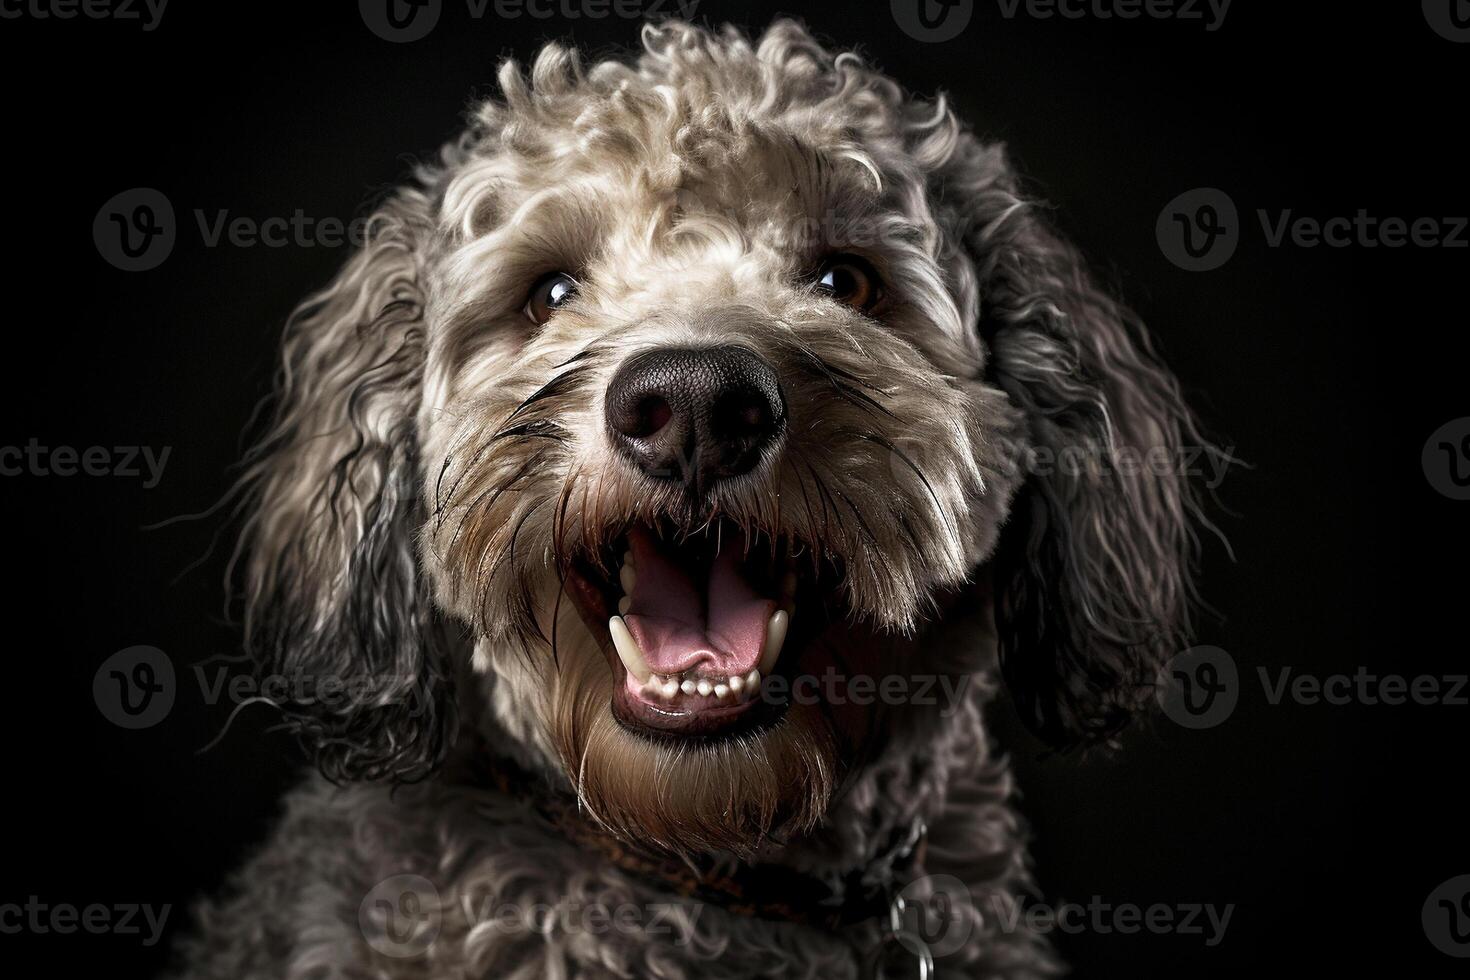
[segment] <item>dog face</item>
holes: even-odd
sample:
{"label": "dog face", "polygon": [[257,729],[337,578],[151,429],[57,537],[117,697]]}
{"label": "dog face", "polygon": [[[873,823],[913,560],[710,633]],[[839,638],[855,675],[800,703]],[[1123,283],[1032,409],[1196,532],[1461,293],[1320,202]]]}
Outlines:
{"label": "dog face", "polygon": [[[926,723],[924,710],[780,698],[772,688],[826,672],[874,678],[954,669],[925,633],[977,574],[993,579],[1003,662],[1025,718],[1056,743],[1109,736],[1140,700],[1184,623],[1189,492],[1177,475],[1109,466],[1117,446],[1172,451],[1194,432],[1176,389],[1123,311],[1091,286],[1074,252],[1045,229],[1020,194],[1001,150],[965,133],[942,104],[906,99],[893,83],[783,22],[757,44],[676,24],[647,29],[639,61],[583,68],[567,50],[544,48],[527,81],[512,63],[501,71],[502,100],[482,106],[465,136],[378,211],[368,246],[288,324],[279,414],[246,470],[253,507],[245,532],[248,634],[272,670],[370,679],[348,703],[284,705],[337,776],[419,775],[441,758],[456,726],[451,689],[470,659],[496,730],[565,775],[586,808],[613,832],[678,851],[752,850],[773,833],[806,830],[820,821],[838,783],[899,728]],[[1080,465],[1033,471],[1037,451],[1073,452]]]}

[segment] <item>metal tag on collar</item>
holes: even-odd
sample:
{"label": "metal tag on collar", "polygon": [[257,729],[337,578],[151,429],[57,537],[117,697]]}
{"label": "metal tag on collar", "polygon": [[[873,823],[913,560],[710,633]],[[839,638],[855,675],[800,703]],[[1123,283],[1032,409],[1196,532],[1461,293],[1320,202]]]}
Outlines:
{"label": "metal tag on collar", "polygon": [[918,976],[918,980],[931,980],[934,972],[934,960],[929,947],[922,937],[907,927],[905,920],[906,903],[902,895],[894,896],[889,908],[889,920],[883,935],[868,957],[866,976],[871,980],[896,980]]}

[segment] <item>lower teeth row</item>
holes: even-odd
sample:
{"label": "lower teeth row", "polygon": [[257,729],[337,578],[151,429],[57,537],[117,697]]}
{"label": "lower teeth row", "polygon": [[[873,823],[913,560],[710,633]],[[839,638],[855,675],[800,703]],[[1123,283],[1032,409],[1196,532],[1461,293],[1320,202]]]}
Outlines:
{"label": "lower teeth row", "polygon": [[745,674],[726,677],[680,677],[651,673],[642,652],[621,617],[630,611],[632,593],[637,581],[632,552],[626,552],[619,570],[619,583],[626,594],[618,601],[618,614],[610,618],[608,626],[615,650],[628,672],[636,678],[644,677],[642,692],[671,699],[679,694],[745,701],[759,692],[762,676],[773,669],[784,642],[791,616],[794,612],[795,574],[788,570],[782,581],[782,606],[773,613],[767,625],[759,665]]}
{"label": "lower teeth row", "polygon": [[739,700],[745,700],[759,690],[761,679],[760,670],[751,670],[748,674],[722,678],[677,678],[666,675],[652,674],[644,686],[642,691],[671,699],[681,692],[687,696],[713,697],[720,699],[735,698]]}

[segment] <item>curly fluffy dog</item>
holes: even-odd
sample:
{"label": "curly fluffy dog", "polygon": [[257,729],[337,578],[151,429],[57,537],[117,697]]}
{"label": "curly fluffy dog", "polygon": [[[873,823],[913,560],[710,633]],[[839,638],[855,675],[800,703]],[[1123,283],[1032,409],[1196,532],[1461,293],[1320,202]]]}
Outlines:
{"label": "curly fluffy dog", "polygon": [[547,45],[529,71],[502,65],[499,98],[477,108],[464,134],[377,211],[368,243],[287,324],[276,420],[247,461],[248,516],[241,552],[249,640],[264,672],[297,680],[282,710],[315,750],[322,773],[291,795],[282,825],[219,902],[205,905],[184,955],[187,975],[218,977],[850,977],[870,971],[1025,977],[1057,972],[1050,947],[1011,918],[1029,880],[1007,769],[988,743],[980,712],[1002,675],[1026,722],[1056,746],[1107,741],[1150,696],[1153,673],[1186,631],[1194,497],[1175,468],[1114,465],[1122,452],[1170,457],[1199,438],[1177,388],[1129,313],[1094,286],[1078,256],[1025,199],[1002,148],[967,133],[942,101],[913,98],[851,54],[833,54],[786,21],[756,41],[676,23],[646,28],[637,59],[582,65],[574,51]]}

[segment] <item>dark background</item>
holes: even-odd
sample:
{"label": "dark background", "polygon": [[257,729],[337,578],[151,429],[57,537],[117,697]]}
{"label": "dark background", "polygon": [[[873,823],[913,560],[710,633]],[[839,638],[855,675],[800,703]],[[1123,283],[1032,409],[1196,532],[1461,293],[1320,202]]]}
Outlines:
{"label": "dark background", "polygon": [[[703,2],[696,19],[763,27],[777,11],[797,14],[833,43],[858,46],[915,91],[946,90],[978,130],[1007,142],[1060,223],[1150,324],[1214,435],[1252,465],[1227,477],[1214,513],[1235,553],[1208,542],[1201,585],[1213,608],[1198,638],[1231,651],[1245,678],[1239,707],[1224,725],[1194,732],[1162,720],[1132,733],[1116,758],[1049,757],[1000,701],[992,722],[1017,771],[1041,889],[1048,901],[1236,904],[1224,942],[1210,949],[1198,935],[1059,935],[1079,978],[1324,974],[1342,966],[1420,976],[1463,975],[1464,964],[1432,949],[1420,924],[1420,905],[1439,882],[1470,870],[1464,807],[1467,707],[1269,704],[1255,667],[1315,674],[1465,672],[1466,507],[1432,490],[1419,463],[1429,433],[1467,411],[1463,287],[1469,250],[1268,247],[1253,212],[1417,218],[1467,214],[1462,147],[1469,48],[1433,34],[1416,3],[1378,5],[1381,12],[1237,0],[1216,32],[1197,21],[1005,18],[987,1],[957,40],[922,44],[896,28],[888,7]],[[9,761],[0,902],[172,904],[164,944],[118,935],[0,935],[6,961],[29,959],[116,976],[149,976],[162,966],[190,899],[213,888],[264,834],[301,758],[263,709],[246,709],[217,747],[198,754],[224,728],[229,704],[205,705],[189,664],[238,653],[238,632],[223,617],[222,549],[208,550],[217,519],[146,530],[143,526],[209,507],[227,488],[245,422],[268,385],[280,323],[297,300],[330,278],[346,248],[204,246],[193,213],[350,219],[455,131],[472,92],[487,93],[502,55],[530,56],[543,37],[572,38],[595,54],[637,41],[631,20],[472,18],[453,0],[428,39],[391,45],[367,31],[355,6],[173,2],[155,31],[112,20],[0,19],[0,68],[5,104],[5,328],[0,445],[172,447],[160,485],[122,477],[0,477],[5,524],[3,744]],[[1173,196],[1201,185],[1226,190],[1244,220],[1239,251],[1217,272],[1185,273],[1160,253],[1154,219]],[[179,699],[165,721],[140,732],[112,726],[93,703],[92,675],[112,652],[140,643],[164,649],[179,670]],[[178,213],[179,243],[159,268],[130,274],[105,263],[92,243],[92,218],[113,194],[139,186],[162,190]]]}

